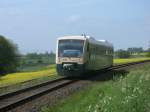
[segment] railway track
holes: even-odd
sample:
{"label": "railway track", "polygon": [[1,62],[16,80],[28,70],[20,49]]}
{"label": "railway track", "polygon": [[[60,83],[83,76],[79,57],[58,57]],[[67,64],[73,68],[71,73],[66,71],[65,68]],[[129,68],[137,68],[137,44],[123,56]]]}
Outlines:
{"label": "railway track", "polygon": [[[1,95],[0,96],[0,112],[5,112],[11,110],[24,104],[37,98],[53,91],[57,90],[70,84],[75,83],[79,81],[79,79],[73,79],[75,80],[68,79],[64,77],[63,78],[52,80],[54,81],[49,81],[35,86],[26,88],[24,89],[9,93]],[[147,63],[145,62],[150,62],[150,60],[148,60],[144,61],[137,62],[122,64],[113,66],[110,68],[106,70],[106,72],[111,70],[115,70],[126,67],[135,65],[140,64]]]}
{"label": "railway track", "polygon": [[133,62],[122,64],[116,65],[110,68],[111,69],[117,69],[129,66],[140,64],[150,62],[150,60],[145,60],[143,61]]}

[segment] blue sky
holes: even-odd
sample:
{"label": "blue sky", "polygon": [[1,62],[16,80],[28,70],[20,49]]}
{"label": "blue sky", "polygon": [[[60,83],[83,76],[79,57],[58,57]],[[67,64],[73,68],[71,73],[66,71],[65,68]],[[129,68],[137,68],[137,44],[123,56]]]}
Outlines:
{"label": "blue sky", "polygon": [[115,49],[121,49],[119,48],[125,49],[129,47],[142,47],[147,50],[150,39],[150,0],[52,0],[0,0],[0,34],[14,41],[14,43],[18,44],[19,48],[22,53],[33,52],[40,52],[51,51],[51,50],[55,51],[56,41],[57,37],[61,36],[70,35],[80,35],[83,33],[90,35],[98,39],[104,39],[109,41],[114,44]]}

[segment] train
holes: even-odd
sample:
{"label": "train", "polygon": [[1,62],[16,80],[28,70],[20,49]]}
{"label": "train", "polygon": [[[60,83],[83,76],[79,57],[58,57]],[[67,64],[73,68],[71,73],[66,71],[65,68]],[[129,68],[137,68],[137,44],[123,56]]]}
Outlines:
{"label": "train", "polygon": [[90,36],[82,35],[80,36],[68,36],[60,37],[57,39],[56,54],[56,68],[58,75],[72,77],[76,76],[80,76],[90,71],[95,71],[111,67],[113,64],[113,56],[114,50],[113,45],[109,42],[105,40],[97,40]]}

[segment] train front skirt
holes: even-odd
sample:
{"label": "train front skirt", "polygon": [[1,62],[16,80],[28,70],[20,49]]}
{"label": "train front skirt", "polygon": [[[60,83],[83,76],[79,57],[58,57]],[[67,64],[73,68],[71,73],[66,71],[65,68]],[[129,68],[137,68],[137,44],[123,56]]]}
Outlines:
{"label": "train front skirt", "polygon": [[57,73],[62,76],[79,76],[85,72],[85,65],[83,64],[69,63],[66,63],[62,64],[57,64],[57,68],[56,66],[57,70]]}

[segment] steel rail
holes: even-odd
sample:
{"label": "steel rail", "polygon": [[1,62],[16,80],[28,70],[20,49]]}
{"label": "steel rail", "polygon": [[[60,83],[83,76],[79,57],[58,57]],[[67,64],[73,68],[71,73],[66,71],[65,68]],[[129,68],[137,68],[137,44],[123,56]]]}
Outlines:
{"label": "steel rail", "polygon": [[145,61],[140,61],[127,63],[115,65],[109,68],[110,69],[114,69],[121,68],[134,65],[145,63],[150,62],[150,60],[143,60]]}
{"label": "steel rail", "polygon": [[0,100],[2,100],[6,98],[11,97],[15,95],[19,94],[23,92],[30,91],[30,90],[38,88],[43,86],[57,82],[65,79],[64,77],[62,78],[56,79],[49,81],[39,84],[38,84],[34,86],[29,87],[19,90],[18,90],[11,92],[3,94],[0,95]]}
{"label": "steel rail", "polygon": [[78,80],[69,80],[65,78],[61,78],[61,79],[54,80],[49,82],[44,83],[40,85],[40,84],[36,86],[34,86],[30,88],[26,88],[22,90],[20,90],[10,93],[2,95],[1,94],[0,101],[0,112],[5,112],[13,109],[19,106],[24,104],[29,101],[33,100],[41,96],[58,89],[68,85],[77,81]]}

